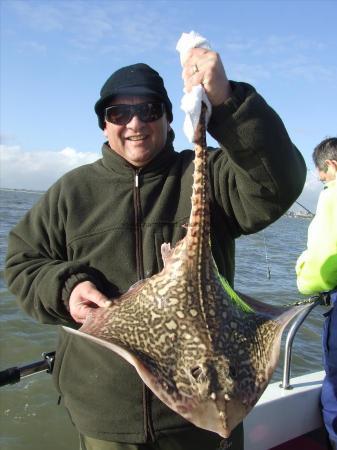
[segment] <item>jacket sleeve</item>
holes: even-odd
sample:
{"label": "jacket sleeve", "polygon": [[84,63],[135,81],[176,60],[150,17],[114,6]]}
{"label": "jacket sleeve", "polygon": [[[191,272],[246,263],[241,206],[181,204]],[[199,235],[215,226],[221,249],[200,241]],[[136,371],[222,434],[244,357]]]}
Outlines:
{"label": "jacket sleeve", "polygon": [[302,191],[306,176],[306,167],[303,157],[291,141],[283,123],[276,113],[256,91],[253,87],[245,83],[231,82],[233,94],[225,103],[214,108],[208,128],[209,133],[220,143],[221,151],[211,153],[211,172],[214,199],[225,212],[227,219],[231,225],[235,237],[243,233],[248,234],[258,231],[277,219],[286,212]]}
{"label": "jacket sleeve", "polygon": [[8,240],[8,248],[5,271],[5,276],[9,289],[17,298],[20,305],[27,313],[40,322],[55,324],[69,323],[73,322],[66,305],[70,292],[77,283],[88,280],[95,282],[95,273],[85,264],[80,264],[75,261],[68,261],[65,223],[67,214],[65,202],[63,202],[60,184],[55,184],[10,232]]}
{"label": "jacket sleeve", "polygon": [[316,214],[308,229],[308,235],[307,248],[300,256],[297,261],[296,266],[297,284],[299,291],[303,294],[308,295],[320,292],[333,290],[337,285],[337,188],[326,188],[321,194],[317,206]]}

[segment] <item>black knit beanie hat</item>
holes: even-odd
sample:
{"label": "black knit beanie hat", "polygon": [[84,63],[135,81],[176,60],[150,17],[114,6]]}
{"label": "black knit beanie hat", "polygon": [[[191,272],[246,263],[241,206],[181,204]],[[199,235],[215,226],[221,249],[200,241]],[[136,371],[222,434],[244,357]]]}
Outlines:
{"label": "black knit beanie hat", "polygon": [[140,63],[128,66],[127,66],[120,69],[115,72],[107,79],[100,92],[100,98],[95,105],[95,111],[98,117],[99,128],[104,129],[105,109],[114,96],[119,95],[150,95],[164,102],[166,108],[166,112],[169,122],[172,122],[173,118],[172,111],[172,105],[166,91],[163,80],[157,72],[146,64]]}

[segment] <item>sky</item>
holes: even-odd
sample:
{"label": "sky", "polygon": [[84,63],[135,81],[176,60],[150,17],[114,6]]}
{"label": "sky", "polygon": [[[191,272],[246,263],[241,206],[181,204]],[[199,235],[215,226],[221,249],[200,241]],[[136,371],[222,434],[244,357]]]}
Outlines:
{"label": "sky", "polygon": [[[104,136],[98,126],[93,107],[99,96],[100,88],[112,72],[125,65],[144,62],[156,69],[163,77],[173,105],[174,120],[172,125],[176,135],[175,146],[177,150],[192,147],[183,132],[184,115],[180,107],[183,90],[180,61],[176,46],[182,32],[196,31],[208,40],[212,48],[220,54],[229,79],[250,83],[280,115],[292,140],[304,156],[308,169],[306,186],[299,201],[313,212],[322,186],[317,180],[311,156],[314,147],[324,138],[337,135],[336,105],[337,101],[337,1],[248,1],[186,1],[136,0],[132,1],[76,0],[1,0],[0,107],[1,150],[0,155],[0,186],[6,188],[45,190],[64,173],[79,165],[94,161],[100,157]],[[209,145],[217,144],[208,138]]]}

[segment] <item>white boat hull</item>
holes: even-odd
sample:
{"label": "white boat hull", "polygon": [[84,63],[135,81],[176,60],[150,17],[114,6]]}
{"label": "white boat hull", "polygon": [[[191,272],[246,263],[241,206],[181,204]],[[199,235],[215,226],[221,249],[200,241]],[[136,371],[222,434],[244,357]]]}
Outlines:
{"label": "white boat hull", "polygon": [[319,404],[320,394],[322,383],[324,376],[324,371],[312,373],[291,379],[291,389],[282,389],[279,382],[273,383],[269,385],[257,404],[249,414],[244,421],[245,439],[245,448],[251,450],[268,450],[283,443],[322,427],[322,422]]}

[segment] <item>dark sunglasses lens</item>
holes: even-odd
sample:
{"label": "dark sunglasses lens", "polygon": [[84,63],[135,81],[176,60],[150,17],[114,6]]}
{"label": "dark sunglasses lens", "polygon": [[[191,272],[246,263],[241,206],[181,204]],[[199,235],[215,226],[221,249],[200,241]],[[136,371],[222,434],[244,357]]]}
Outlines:
{"label": "dark sunglasses lens", "polygon": [[115,105],[117,106],[113,106],[106,109],[106,120],[114,124],[120,125],[124,125],[128,123],[131,119],[132,115],[132,110],[130,106],[128,105]]}
{"label": "dark sunglasses lens", "polygon": [[137,111],[139,115],[139,118],[144,122],[150,122],[155,121],[162,117],[164,110],[164,106],[163,104],[158,102],[159,103],[146,103],[139,105],[139,111]]}

